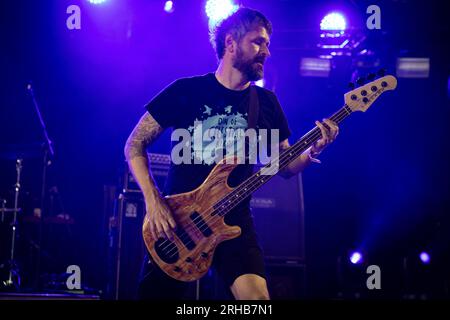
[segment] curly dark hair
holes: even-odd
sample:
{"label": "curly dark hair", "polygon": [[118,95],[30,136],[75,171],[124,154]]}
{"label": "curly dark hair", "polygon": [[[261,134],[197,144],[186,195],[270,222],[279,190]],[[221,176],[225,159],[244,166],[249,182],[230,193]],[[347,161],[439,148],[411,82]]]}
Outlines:
{"label": "curly dark hair", "polygon": [[212,45],[216,52],[218,59],[222,59],[225,53],[225,38],[227,34],[231,34],[234,40],[238,42],[243,38],[246,33],[253,30],[259,26],[264,27],[270,36],[272,33],[272,23],[260,12],[251,8],[240,7],[238,10],[215,26],[210,32],[210,40]]}

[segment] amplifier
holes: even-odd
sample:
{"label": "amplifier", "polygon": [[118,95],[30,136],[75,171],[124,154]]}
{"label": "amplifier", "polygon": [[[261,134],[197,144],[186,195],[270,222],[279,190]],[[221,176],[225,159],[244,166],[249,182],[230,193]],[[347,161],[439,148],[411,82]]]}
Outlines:
{"label": "amplifier", "polygon": [[134,194],[120,194],[115,201],[114,217],[110,220],[109,240],[108,283],[107,294],[109,298],[117,300],[128,300],[136,298],[138,281],[142,262],[145,254],[145,245],[142,238],[142,223],[145,213],[145,204],[143,198],[139,193]]}
{"label": "amplifier", "polygon": [[[167,177],[171,162],[170,155],[164,154],[148,153],[149,164],[152,174],[156,181],[163,180]],[[122,193],[140,193],[141,191],[137,183],[129,169],[127,161],[125,164],[125,168],[122,181]],[[158,186],[159,188],[163,188],[163,184]]]}
{"label": "amplifier", "polygon": [[283,178],[279,175],[275,176],[266,184],[254,192],[250,203],[257,233],[266,258],[273,261],[284,262],[289,265],[289,261],[305,260],[304,227],[304,210],[302,178],[300,174],[287,179]]}

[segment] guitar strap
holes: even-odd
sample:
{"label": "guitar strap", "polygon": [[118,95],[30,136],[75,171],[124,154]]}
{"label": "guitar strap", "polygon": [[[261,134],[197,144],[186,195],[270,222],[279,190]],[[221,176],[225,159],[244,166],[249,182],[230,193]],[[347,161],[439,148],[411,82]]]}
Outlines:
{"label": "guitar strap", "polygon": [[257,92],[256,86],[252,85],[250,87],[250,95],[248,111],[248,128],[251,128],[255,129],[257,128],[257,124],[259,113],[259,100]]}
{"label": "guitar strap", "polygon": [[[248,125],[247,129],[254,129],[256,130],[257,138],[259,134],[258,132],[257,125],[259,113],[259,99],[256,86],[252,85],[250,87],[250,93],[248,105]],[[246,159],[247,162],[250,158],[249,152],[250,150],[249,141],[245,137],[245,156],[247,160]],[[257,145],[255,149],[256,151],[257,149]]]}

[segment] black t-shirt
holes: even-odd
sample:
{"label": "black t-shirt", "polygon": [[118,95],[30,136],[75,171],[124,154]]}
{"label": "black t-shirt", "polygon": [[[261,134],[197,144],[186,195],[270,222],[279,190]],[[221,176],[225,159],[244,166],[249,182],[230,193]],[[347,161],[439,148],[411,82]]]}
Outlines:
{"label": "black t-shirt", "polygon": [[[192,138],[190,152],[190,163],[176,164],[172,161],[164,189],[163,194],[168,195],[191,191],[198,187],[206,178],[216,163],[213,156],[204,151],[210,141],[199,144],[192,143],[194,136],[194,132],[201,132],[211,128],[216,128],[224,134],[224,142],[227,128],[247,130],[248,108],[250,93],[250,87],[241,91],[231,90],[220,84],[212,72],[205,75],[179,79],[169,85],[150,101],[145,107],[162,128],[187,129]],[[259,100],[259,113],[256,127],[260,129],[279,129],[279,142],[289,138],[290,132],[285,115],[274,93],[264,88],[256,87]],[[231,175],[228,182],[230,186],[236,186],[250,176],[253,170],[253,165],[238,165]],[[172,141],[172,148],[179,144],[181,140]],[[242,204],[248,207],[249,198]],[[197,155],[203,150],[202,156],[197,157]],[[197,126],[201,123],[201,128]]]}

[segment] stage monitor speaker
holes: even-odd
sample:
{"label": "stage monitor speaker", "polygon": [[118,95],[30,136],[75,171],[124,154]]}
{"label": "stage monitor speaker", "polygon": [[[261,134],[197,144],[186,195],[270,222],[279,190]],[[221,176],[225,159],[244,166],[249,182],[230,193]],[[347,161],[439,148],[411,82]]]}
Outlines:
{"label": "stage monitor speaker", "polygon": [[[288,264],[282,259],[278,261],[273,259],[267,259],[265,262],[265,266],[267,285],[270,297],[273,300],[295,300],[307,298],[306,291],[306,265],[302,262],[298,260],[297,261],[291,260]],[[223,281],[213,268],[203,279],[202,277],[204,291],[202,291],[200,296],[202,300],[232,300],[234,299],[230,289],[226,287]]]}
{"label": "stage monitor speaker", "polygon": [[254,217],[256,231],[266,259],[270,259],[281,260],[285,259],[287,264],[291,259],[296,261],[305,259],[304,239],[304,216],[303,193],[301,176],[300,174],[287,179],[283,178],[278,175],[274,177],[262,187],[254,193],[251,201],[252,213]]}
{"label": "stage monitor speaker", "polygon": [[266,261],[266,267],[267,283],[270,296],[272,300],[294,300],[306,298],[306,267],[304,263],[292,264],[288,264],[284,263],[280,264],[275,264],[270,261]]}

